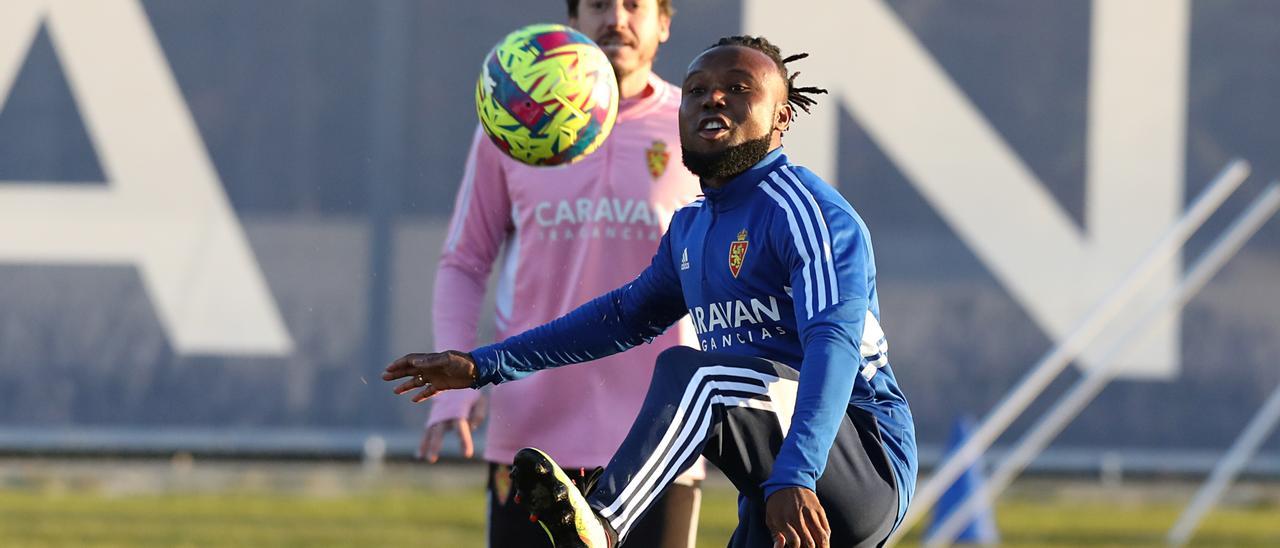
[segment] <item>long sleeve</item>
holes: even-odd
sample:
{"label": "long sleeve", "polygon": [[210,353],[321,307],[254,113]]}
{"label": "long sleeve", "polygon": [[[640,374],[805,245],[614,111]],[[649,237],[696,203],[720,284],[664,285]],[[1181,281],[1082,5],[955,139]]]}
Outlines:
{"label": "long sleeve", "polygon": [[669,237],[665,234],[650,265],[631,282],[590,301],[562,317],[493,345],[483,347],[471,352],[479,370],[476,387],[518,379],[541,369],[588,361],[611,355],[652,340],[686,314],[680,283],[671,261]]}
{"label": "long sleeve", "polygon": [[[476,327],[486,288],[484,279],[463,268],[443,264],[438,267],[433,295],[433,326],[437,350],[474,348],[476,336]],[[477,390],[453,390],[443,392],[434,398],[425,426],[430,426],[440,422],[464,418],[481,394]]]}
{"label": "long sleeve", "polygon": [[[436,350],[473,348],[476,344],[477,330],[484,300],[487,279],[498,252],[513,229],[510,213],[511,204],[500,157],[477,127],[436,273],[432,304],[432,325]],[[435,398],[426,425],[464,417],[479,395],[478,391],[461,390],[444,392]]]}
{"label": "long sleeve", "polygon": [[771,233],[790,268],[790,278],[803,353],[795,406],[790,429],[782,445],[771,476],[763,485],[766,496],[782,488],[796,486],[813,489],[826,466],[828,455],[846,411],[862,362],[859,346],[868,308],[868,279],[871,262],[870,247],[862,227],[850,213],[828,202],[821,205],[810,197],[808,201],[811,207],[799,208],[799,215],[808,215],[809,229],[803,227],[806,219],[779,217]]}

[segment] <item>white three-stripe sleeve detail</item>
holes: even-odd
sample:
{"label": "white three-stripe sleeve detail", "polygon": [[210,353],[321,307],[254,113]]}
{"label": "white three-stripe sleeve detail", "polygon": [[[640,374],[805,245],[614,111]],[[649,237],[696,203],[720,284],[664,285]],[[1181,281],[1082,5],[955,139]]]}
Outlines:
{"label": "white three-stripe sleeve detail", "polygon": [[813,261],[810,256],[809,252],[804,245],[801,233],[795,215],[783,197],[769,185],[768,181],[764,181],[759,185],[783,210],[786,214],[794,243],[804,262],[802,272],[805,289],[806,318],[813,318],[814,287],[810,273],[810,267]]}
{"label": "white three-stripe sleeve detail", "polygon": [[803,231],[806,236],[813,260],[810,266],[814,272],[815,288],[817,295],[817,306],[816,311],[823,311],[828,305],[828,284],[822,264],[824,256],[823,246],[819,244],[816,231],[810,219],[810,215],[806,214],[807,205],[799,197],[793,188],[774,172],[769,175],[776,187],[782,190],[790,199],[789,203],[796,216],[800,218]]}
{"label": "white three-stripe sleeve detail", "polygon": [[798,179],[787,166],[782,166],[782,170],[794,184],[797,189],[804,195],[812,209],[819,228],[822,242],[822,259],[825,263],[830,282],[831,296],[831,304],[833,305],[839,302],[839,287],[836,275],[833,255],[832,242],[827,224],[821,208],[811,192]]}

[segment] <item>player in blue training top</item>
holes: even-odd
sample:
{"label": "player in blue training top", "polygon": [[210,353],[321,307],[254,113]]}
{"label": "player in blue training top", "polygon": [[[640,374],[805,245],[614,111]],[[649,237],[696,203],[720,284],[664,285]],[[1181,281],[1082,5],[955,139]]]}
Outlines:
{"label": "player in blue training top", "polygon": [[[677,211],[651,265],[632,282],[598,298],[555,321],[470,353],[410,354],[389,365],[383,379],[410,378],[395,388],[396,394],[424,388],[412,398],[419,402],[443,390],[513,381],[541,369],[600,358],[644,343],[689,313],[703,349],[671,348],[660,356],[642,410],[615,456],[593,484],[580,492],[549,456],[532,447],[518,453],[512,474],[521,500],[558,546],[612,546],[625,539],[635,523],[672,479],[702,454],[721,469],[739,490],[739,524],[730,546],[875,546],[883,543],[904,514],[914,486],[917,466],[913,419],[888,362],[886,340],[880,326],[872,247],[866,226],[842,195],[811,172],[788,162],[780,143],[798,108],[808,111],[820,89],[797,87],[784,65],[806,54],[785,58],[765,38],[733,36],[722,39],[693,60],[684,79],[679,120],[684,163],[702,182],[705,197]],[[537,413],[538,402],[529,402],[529,413]]]}

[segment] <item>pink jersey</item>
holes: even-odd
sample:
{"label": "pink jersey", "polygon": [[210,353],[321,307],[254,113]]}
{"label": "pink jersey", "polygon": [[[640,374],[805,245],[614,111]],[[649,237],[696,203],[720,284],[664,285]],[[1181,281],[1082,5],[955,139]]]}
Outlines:
{"label": "pink jersey", "polygon": [[[436,348],[468,350],[476,346],[476,331],[488,275],[502,247],[495,328],[499,340],[550,321],[595,297],[628,282],[649,264],[674,210],[693,199],[699,191],[698,181],[681,163],[678,134],[679,89],[652,75],[645,97],[622,102],[612,134],[597,150],[572,166],[530,167],[506,157],[477,129],[439,265],[434,294],[433,319]],[[695,341],[691,327],[682,322],[650,344],[590,363],[543,371],[522,380],[495,386],[491,395],[485,459],[509,464],[520,447],[537,446],[570,467],[605,465],[614,454],[638,412],[648,386],[657,354],[668,347]],[[456,390],[437,395],[428,424],[463,416],[478,395],[474,390]]]}

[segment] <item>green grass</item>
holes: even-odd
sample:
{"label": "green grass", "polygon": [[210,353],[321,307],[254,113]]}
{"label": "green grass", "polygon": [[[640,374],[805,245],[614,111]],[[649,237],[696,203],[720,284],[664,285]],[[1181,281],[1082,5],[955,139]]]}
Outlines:
{"label": "green grass", "polygon": [[[412,546],[463,547],[483,545],[482,492],[472,487],[454,487],[425,492],[388,487],[360,494],[340,493],[323,496],[298,494],[244,493],[138,495],[113,496],[90,490],[80,494],[23,489],[0,490],[0,546]],[[996,511],[1005,546],[1160,546],[1166,529],[1175,521],[1185,500],[1160,501],[1104,500],[1066,500],[1053,496],[1022,496],[1007,497]],[[1280,509],[1270,503],[1221,508],[1206,519],[1195,540],[1200,546],[1280,546]],[[723,546],[735,524],[733,494],[724,486],[712,486],[704,496],[699,547]],[[907,544],[914,545],[917,537],[914,533]]]}

